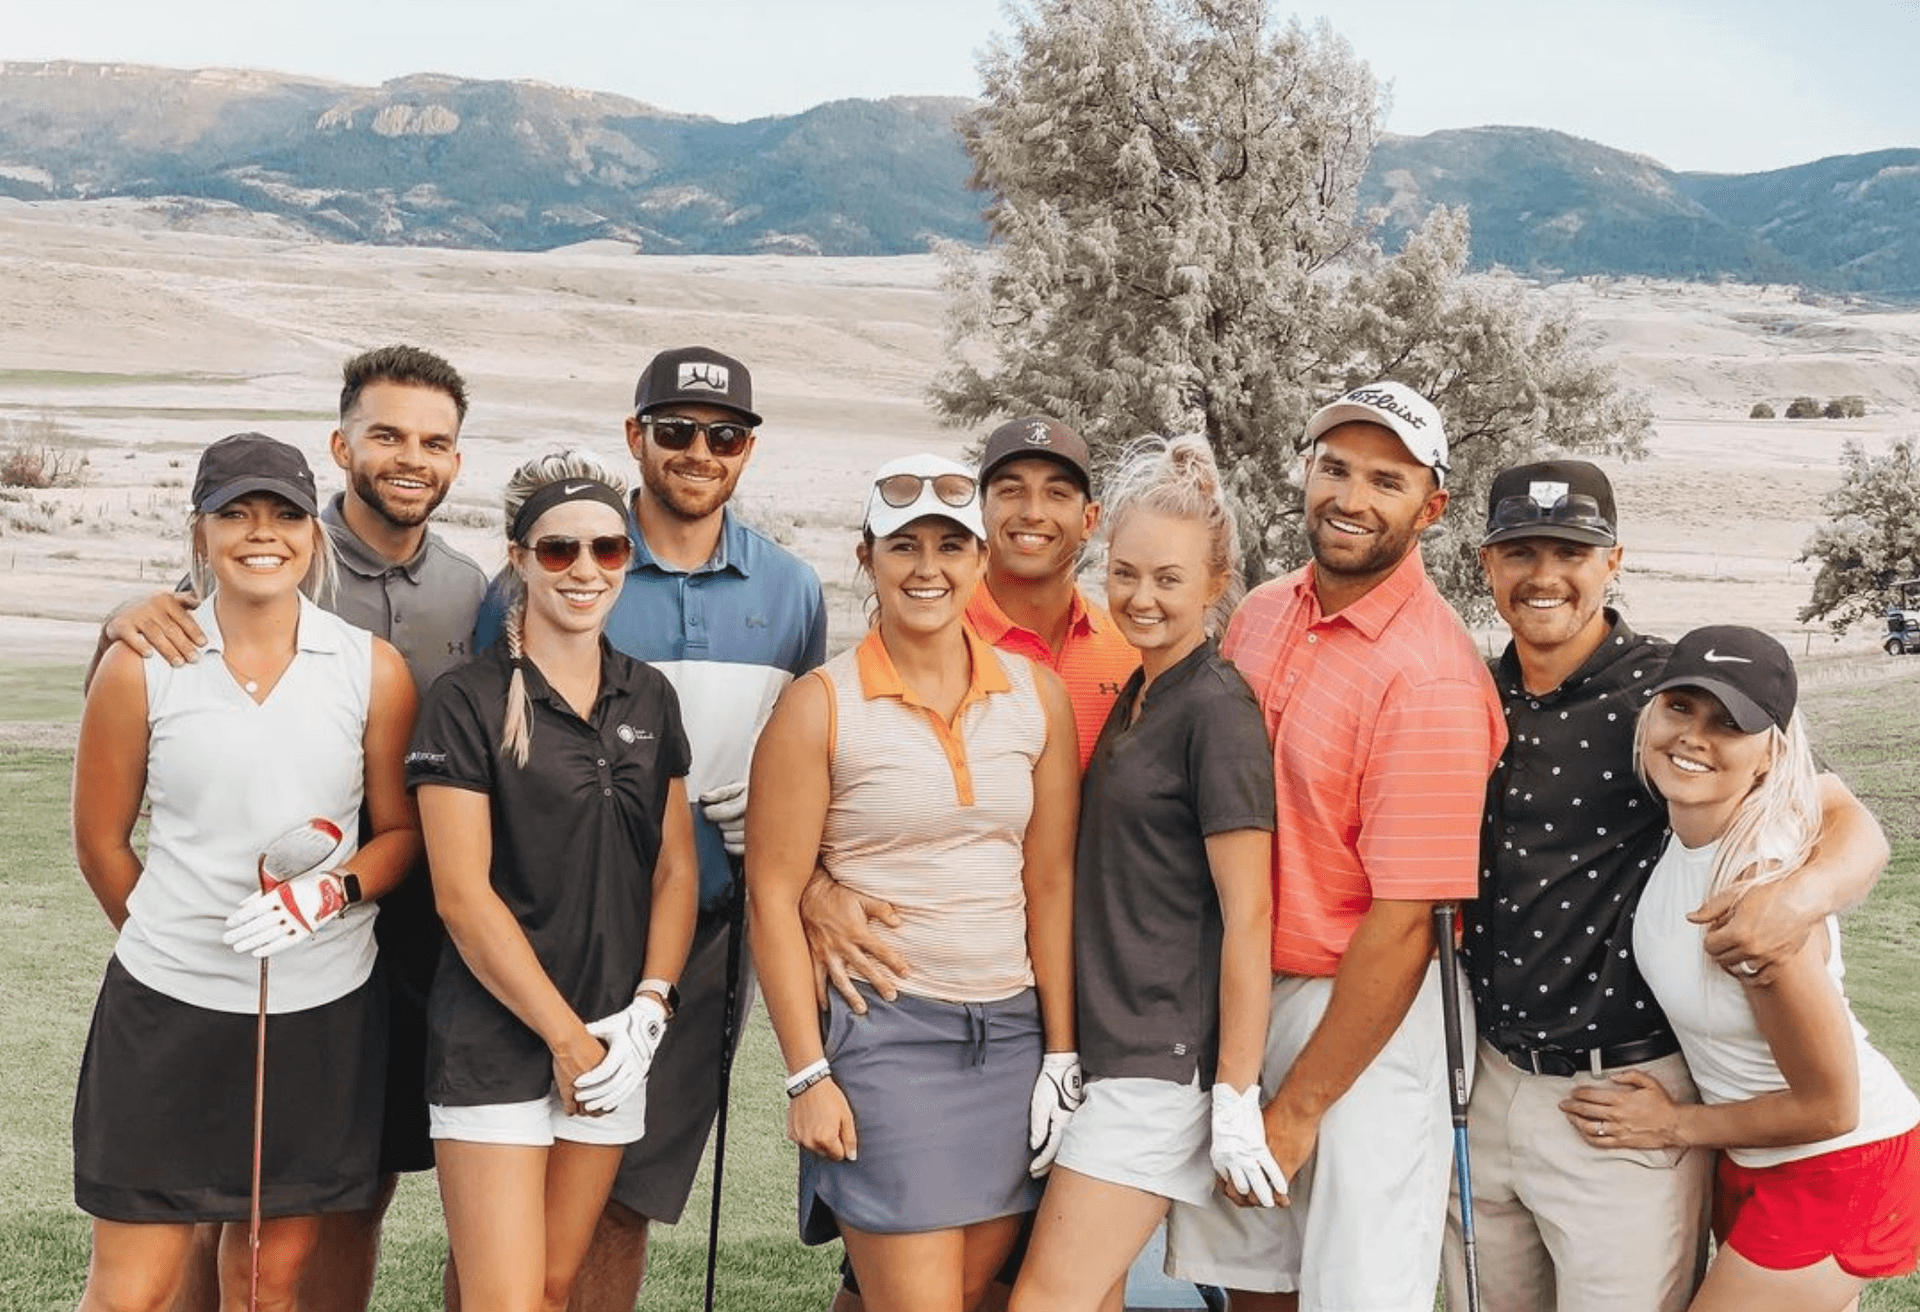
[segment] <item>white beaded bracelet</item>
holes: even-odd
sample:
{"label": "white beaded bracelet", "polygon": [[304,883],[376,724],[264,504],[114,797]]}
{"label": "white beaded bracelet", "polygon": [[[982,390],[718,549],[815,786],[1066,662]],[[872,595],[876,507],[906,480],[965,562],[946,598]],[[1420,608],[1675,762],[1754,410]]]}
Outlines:
{"label": "white beaded bracelet", "polygon": [[825,1058],[821,1058],[787,1077],[784,1085],[789,1099],[796,1098],[809,1089],[829,1077],[831,1073],[829,1063]]}

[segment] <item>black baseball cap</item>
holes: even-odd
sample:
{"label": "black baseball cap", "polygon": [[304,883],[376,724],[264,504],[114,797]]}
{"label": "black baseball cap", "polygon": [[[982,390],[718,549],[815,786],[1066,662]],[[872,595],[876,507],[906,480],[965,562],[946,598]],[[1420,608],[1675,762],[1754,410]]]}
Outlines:
{"label": "black baseball cap", "polygon": [[1677,687],[1699,688],[1719,698],[1743,733],[1759,733],[1771,726],[1784,730],[1791,720],[1797,701],[1797,674],[1788,652],[1777,640],[1757,630],[1741,626],[1722,625],[1697,628],[1676,643],[1654,693]]}
{"label": "black baseball cap", "polygon": [[698,346],[663,350],[652,359],[639,376],[635,393],[635,413],[643,416],[660,407],[673,404],[707,404],[731,411],[756,428],[762,423],[761,416],[752,409],[751,375],[743,363],[708,347]]}
{"label": "black baseball cap", "polygon": [[208,514],[249,493],[266,491],[282,497],[309,516],[318,515],[316,483],[306,460],[297,448],[256,432],[244,432],[219,439],[202,452],[192,492],[193,509]]}
{"label": "black baseball cap", "polygon": [[1550,537],[1584,544],[1609,547],[1617,544],[1617,518],[1613,490],[1605,474],[1596,465],[1580,460],[1553,460],[1512,467],[1497,474],[1490,485],[1484,546],[1525,537]]}
{"label": "black baseball cap", "polygon": [[1016,459],[1037,458],[1049,459],[1067,468],[1087,495],[1091,497],[1091,455],[1086,442],[1071,428],[1057,420],[1041,416],[1027,416],[1006,422],[989,434],[982,454],[978,477],[983,486],[989,481],[997,468]]}

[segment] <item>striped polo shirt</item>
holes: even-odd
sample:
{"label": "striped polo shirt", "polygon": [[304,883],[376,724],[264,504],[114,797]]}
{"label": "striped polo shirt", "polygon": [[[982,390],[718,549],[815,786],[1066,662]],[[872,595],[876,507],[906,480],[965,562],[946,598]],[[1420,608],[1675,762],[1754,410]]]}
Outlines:
{"label": "striped polo shirt", "polygon": [[1057,654],[1040,634],[1015,624],[1000,607],[985,583],[975,589],[966,611],[965,621],[976,633],[1000,650],[1016,653],[1052,669],[1059,676],[1069,695],[1077,731],[1080,767],[1084,773],[1111,706],[1140,663],[1140,653],[1119,633],[1104,610],[1091,605],[1077,586],[1073,591],[1067,633]]}
{"label": "striped polo shirt", "polygon": [[1480,816],[1491,769],[1505,745],[1506,733],[1497,692],[1462,623],[1432,585],[1417,546],[1391,574],[1360,599],[1331,616],[1320,611],[1311,565],[1253,591],[1235,614],[1222,647],[1253,688],[1273,739],[1279,821],[1274,838],[1274,969],[1278,973],[1330,977],[1373,898],[1418,901],[1471,898],[1477,891]]}
{"label": "striped polo shirt", "polygon": [[873,923],[872,931],[914,965],[899,987],[906,993],[947,1002],[989,1002],[1013,996],[1034,982],[1027,950],[1023,843],[1033,799],[1032,773],[1047,740],[1046,718],[1030,663],[1017,656],[1001,654],[964,627],[971,657],[971,683],[951,722],[923,702],[902,681],[877,630],[817,670],[832,698],[830,759],[831,793],[821,841],[821,861],[834,879],[865,895],[886,900],[900,912],[899,928]]}

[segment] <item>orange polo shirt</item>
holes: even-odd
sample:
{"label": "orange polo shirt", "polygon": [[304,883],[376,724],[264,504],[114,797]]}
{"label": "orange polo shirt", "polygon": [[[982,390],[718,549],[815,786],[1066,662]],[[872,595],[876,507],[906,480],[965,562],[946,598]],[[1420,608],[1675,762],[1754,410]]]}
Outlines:
{"label": "orange polo shirt", "polygon": [[1091,606],[1078,588],[1074,588],[1066,637],[1057,656],[1040,634],[1014,624],[983,582],[974,592],[965,615],[967,626],[995,647],[1024,656],[1055,671],[1070,697],[1078,739],[1080,767],[1084,773],[1111,706],[1140,662],[1139,652],[1121,636],[1104,610]]}
{"label": "orange polo shirt", "polygon": [[1416,901],[1466,898],[1476,895],[1481,819],[1488,777],[1506,742],[1504,716],[1495,687],[1465,628],[1428,579],[1417,546],[1391,574],[1361,599],[1332,615],[1321,613],[1310,566],[1254,590],[1235,613],[1222,646],[1257,695],[1274,745],[1278,814],[1274,843],[1274,971],[1296,975],[1331,976],[1374,897]]}

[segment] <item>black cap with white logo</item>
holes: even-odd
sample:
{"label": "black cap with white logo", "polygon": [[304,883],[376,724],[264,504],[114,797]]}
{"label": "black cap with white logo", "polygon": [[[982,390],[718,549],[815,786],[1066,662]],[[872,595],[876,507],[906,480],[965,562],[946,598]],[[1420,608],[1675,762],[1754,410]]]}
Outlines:
{"label": "black cap with white logo", "polygon": [[1617,543],[1617,518],[1613,490],[1604,472],[1588,461],[1560,459],[1512,467],[1497,473],[1490,486],[1486,527],[1481,546],[1530,537],[1556,538],[1588,545],[1611,547]]}
{"label": "black cap with white logo", "polygon": [[673,404],[695,404],[715,406],[734,412],[750,425],[758,428],[763,419],[752,408],[751,378],[747,366],[706,346],[669,349],[656,355],[641,373],[635,389],[635,413],[643,416],[658,408]]}
{"label": "black cap with white logo", "polygon": [[1784,730],[1792,719],[1797,700],[1797,674],[1788,652],[1777,640],[1753,628],[1726,625],[1701,627],[1689,633],[1675,644],[1655,693],[1678,687],[1697,688],[1711,693],[1723,703],[1739,728],[1749,734],[1761,732],[1771,726]]}

